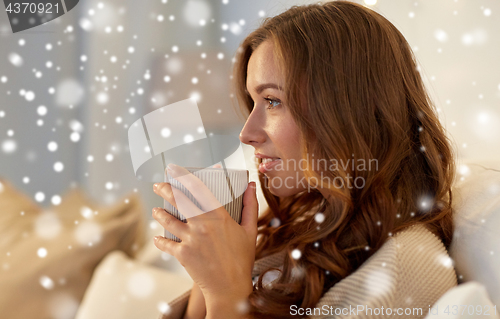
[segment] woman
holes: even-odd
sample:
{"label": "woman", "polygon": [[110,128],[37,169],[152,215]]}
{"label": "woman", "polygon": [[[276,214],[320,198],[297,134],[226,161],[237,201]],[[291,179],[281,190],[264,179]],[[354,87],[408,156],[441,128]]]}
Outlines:
{"label": "woman", "polygon": [[[248,36],[239,48],[233,76],[237,98],[249,114],[240,136],[242,142],[254,147],[259,161],[259,179],[269,208],[256,220],[257,202],[251,186],[245,193],[242,225],[231,222],[223,208],[204,215],[212,214],[225,222],[207,226],[201,216],[194,217],[185,224],[167,216],[153,214],[169,231],[178,233],[186,246],[163,239],[156,242],[157,248],[172,254],[181,261],[195,282],[193,289],[171,303],[171,316],[181,318],[287,318],[300,316],[323,317],[363,316],[424,318],[432,304],[447,290],[456,285],[456,275],[446,251],[453,235],[451,186],[454,178],[454,163],[452,149],[424,87],[409,45],[399,31],[384,17],[358,4],[346,1],[334,1],[321,4],[293,7],[280,15],[266,19],[262,26]],[[155,191],[171,202],[174,190],[167,184],[160,184]],[[196,233],[204,223],[204,237]],[[260,238],[253,247],[257,233]]]}

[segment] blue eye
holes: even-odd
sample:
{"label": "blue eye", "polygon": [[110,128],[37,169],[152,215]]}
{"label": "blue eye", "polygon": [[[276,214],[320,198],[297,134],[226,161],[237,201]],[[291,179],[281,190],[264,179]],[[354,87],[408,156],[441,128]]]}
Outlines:
{"label": "blue eye", "polygon": [[281,105],[281,101],[276,99],[266,98],[264,98],[265,100],[269,102],[269,107],[268,105],[267,109],[272,109],[279,105],[280,103]]}

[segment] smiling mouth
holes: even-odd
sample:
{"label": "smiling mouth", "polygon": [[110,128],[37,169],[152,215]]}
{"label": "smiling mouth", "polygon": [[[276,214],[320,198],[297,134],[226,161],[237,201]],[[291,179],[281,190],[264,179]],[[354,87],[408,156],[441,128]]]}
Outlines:
{"label": "smiling mouth", "polygon": [[262,157],[261,162],[259,165],[259,171],[262,173],[264,173],[271,169],[274,166],[281,161],[281,158],[263,158]]}
{"label": "smiling mouth", "polygon": [[263,158],[262,157],[261,162],[265,164],[266,163],[272,162],[273,161],[281,159],[279,158]]}

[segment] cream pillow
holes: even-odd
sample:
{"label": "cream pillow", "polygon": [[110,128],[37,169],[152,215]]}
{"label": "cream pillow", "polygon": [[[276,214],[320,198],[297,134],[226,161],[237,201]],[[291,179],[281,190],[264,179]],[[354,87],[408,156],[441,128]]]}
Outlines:
{"label": "cream pillow", "polygon": [[1,317],[12,319],[38,318],[65,319],[73,318],[90,280],[95,268],[108,252],[115,250],[123,250],[130,256],[134,256],[136,251],[144,244],[144,222],[143,211],[137,195],[133,194],[109,207],[96,207],[85,198],[80,190],[73,190],[63,196],[61,204],[44,211],[34,203],[31,198],[21,193],[4,180],[0,180],[0,264],[2,268],[0,272],[0,301]]}
{"label": "cream pillow", "polygon": [[471,281],[457,286],[447,291],[430,309],[430,311],[425,318],[426,319],[444,318],[451,319],[474,319],[479,318],[500,319],[498,307],[494,307],[483,285],[477,282]]}
{"label": "cream pillow", "polygon": [[167,311],[168,303],[181,293],[191,288],[193,283],[192,278],[171,272],[130,259],[122,251],[113,251],[98,265],[75,319],[95,319],[99,318],[114,319],[158,319],[158,313]]}
{"label": "cream pillow", "polygon": [[453,190],[455,214],[454,220],[455,224],[455,230],[449,253],[453,259],[459,282],[476,281],[483,284],[494,304],[500,305],[500,252],[499,248],[500,238],[500,169],[500,161],[494,162],[471,161],[458,165],[458,178]]}

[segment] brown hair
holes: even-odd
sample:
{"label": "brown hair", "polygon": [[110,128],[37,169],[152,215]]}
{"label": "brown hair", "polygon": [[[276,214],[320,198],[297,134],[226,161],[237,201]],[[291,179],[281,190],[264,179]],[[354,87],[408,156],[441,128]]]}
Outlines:
{"label": "brown hair", "polygon": [[[255,259],[283,250],[287,251],[281,276],[270,288],[262,286],[262,274],[250,298],[250,314],[257,318],[288,318],[290,306],[313,307],[330,287],[353,272],[385,243],[389,237],[411,225],[422,224],[439,237],[448,249],[453,233],[451,187],[455,171],[454,156],[451,145],[439,120],[432,102],[425,89],[410,46],[397,28],[381,15],[359,4],[346,1],[334,1],[324,3],[293,7],[281,14],[264,20],[263,24],[243,41],[236,57],[233,79],[238,100],[247,112],[252,112],[253,101],[246,91],[247,65],[252,52],[264,41],[271,40],[284,77],[285,107],[289,109],[301,132],[300,146],[303,158],[312,153],[316,159],[335,159],[346,162],[354,157],[367,161],[376,159],[379,167],[375,170],[353,170],[351,166],[320,172],[332,180],[336,177],[349,178],[363,177],[365,183],[363,188],[348,188],[322,184],[319,171],[312,170],[310,161],[304,176],[321,182],[315,186],[328,189],[331,199],[326,200],[318,190],[304,191],[292,196],[282,198],[272,195],[267,188],[265,175],[259,173],[263,193],[270,207],[258,218],[259,238]],[[317,207],[324,213],[325,219],[320,225],[314,220]],[[302,254],[298,261],[291,257],[291,251],[298,248]],[[273,227],[272,218],[279,218],[280,226]]]}

